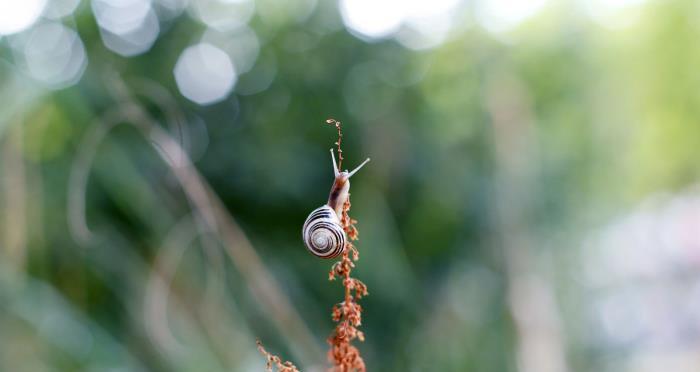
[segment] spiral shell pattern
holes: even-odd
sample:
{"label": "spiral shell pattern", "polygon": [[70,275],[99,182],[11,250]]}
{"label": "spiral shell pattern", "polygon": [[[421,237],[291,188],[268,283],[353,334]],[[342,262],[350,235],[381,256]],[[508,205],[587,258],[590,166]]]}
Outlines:
{"label": "spiral shell pattern", "polygon": [[309,251],[313,254],[321,258],[328,259],[336,257],[342,253],[345,247],[346,239],[346,235],[334,210],[329,205],[324,205],[310,213],[303,226],[303,237],[304,243]]}

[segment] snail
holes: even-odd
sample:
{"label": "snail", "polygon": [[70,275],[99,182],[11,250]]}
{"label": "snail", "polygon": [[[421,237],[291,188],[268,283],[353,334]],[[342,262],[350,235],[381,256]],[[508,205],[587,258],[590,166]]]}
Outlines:
{"label": "snail", "polygon": [[333,149],[330,150],[332,159],[335,179],[327,203],[311,212],[304,224],[302,229],[304,244],[311,253],[320,258],[328,259],[336,257],[344,251],[347,238],[340,221],[343,211],[343,207],[349,195],[350,182],[349,179],[363,166],[371,160],[368,158],[351,172],[346,170],[341,172],[338,168],[334,154]]}

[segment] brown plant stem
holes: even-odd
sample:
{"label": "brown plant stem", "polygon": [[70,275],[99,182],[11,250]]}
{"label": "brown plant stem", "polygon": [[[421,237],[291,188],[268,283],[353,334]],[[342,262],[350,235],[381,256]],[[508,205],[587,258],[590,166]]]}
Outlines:
{"label": "brown plant stem", "polygon": [[[329,280],[334,280],[338,277],[343,279],[342,283],[345,289],[343,302],[334,305],[332,311],[332,319],[338,324],[327,340],[330,345],[328,353],[328,359],[332,364],[331,372],[347,372],[351,371],[366,372],[366,367],[358,349],[351,342],[356,339],[364,342],[364,333],[356,328],[361,325],[362,308],[356,301],[367,295],[368,291],[366,285],[357,279],[351,277],[352,270],[355,266],[355,262],[359,259],[359,252],[352,242],[358,240],[358,231],[354,225],[358,222],[351,218],[348,213],[351,206],[349,194],[347,199],[343,205],[341,224],[348,238],[340,261],[333,264],[329,273]],[[341,122],[333,119],[327,119],[326,123],[334,125],[338,130],[337,150],[339,157],[338,170],[340,173],[343,159],[341,148],[342,138]]]}
{"label": "brown plant stem", "polygon": [[331,118],[330,118],[326,120],[327,124],[335,126],[338,132],[338,139],[335,143],[336,146],[337,144],[337,150],[339,158],[337,166],[339,172],[342,171],[342,163],[344,158],[343,157],[341,146],[342,140],[342,133],[341,122]]}
{"label": "brown plant stem", "polygon": [[349,217],[348,212],[351,205],[348,197],[344,205],[341,221],[343,228],[350,239],[346,244],[346,248],[341,259],[333,265],[329,274],[329,280],[333,280],[337,277],[342,278],[345,290],[343,302],[336,304],[332,311],[332,319],[338,323],[328,340],[330,347],[328,358],[332,365],[331,371],[343,372],[354,371],[362,372],[366,371],[366,367],[358,349],[351,342],[356,339],[364,342],[364,333],[356,328],[361,325],[362,308],[356,301],[369,294],[366,285],[356,278],[351,277],[352,269],[359,258],[359,252],[352,242],[358,239],[358,231],[354,225],[357,221]]}

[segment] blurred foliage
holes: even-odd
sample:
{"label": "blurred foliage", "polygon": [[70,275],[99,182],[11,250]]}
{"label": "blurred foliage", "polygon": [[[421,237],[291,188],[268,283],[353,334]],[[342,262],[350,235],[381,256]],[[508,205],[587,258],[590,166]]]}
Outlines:
{"label": "blurred foliage", "polygon": [[[60,89],[47,88],[22,70],[17,50],[23,34],[0,38],[0,159],[0,371],[184,371],[263,370],[264,358],[257,353],[255,339],[305,370],[324,370],[331,306],[341,298],[341,286],[326,279],[331,262],[314,259],[303,247],[299,230],[308,213],[325,202],[333,178],[328,153],[336,133],[322,122],[330,116],[344,122],[346,167],[352,168],[368,155],[373,161],[353,179],[351,215],[359,221],[361,258],[355,274],[368,285],[370,295],[362,300],[366,341],[359,346],[370,371],[638,371],[629,351],[609,343],[592,327],[585,303],[592,297],[580,278],[588,234],[656,192],[679,192],[697,181],[700,170],[695,154],[700,147],[697,30],[700,4],[691,0],[648,1],[639,6],[639,17],[624,27],[608,27],[590,19],[576,2],[554,2],[512,30],[495,34],[479,26],[472,6],[460,2],[448,40],[432,49],[410,50],[392,38],[364,41],[346,30],[334,2],[258,2],[249,26],[261,44],[253,68],[239,76],[233,92],[220,102],[201,106],[181,96],[172,71],[182,51],[205,37],[220,48],[236,31],[216,31],[197,21],[190,10],[161,21],[156,43],[145,53],[126,58],[106,48],[89,3],[83,1],[73,15],[60,21],[78,32],[87,54],[87,69],[76,84]],[[315,344],[299,346],[271,319],[276,316],[250,289],[252,283],[226,255],[218,234],[200,229],[197,212],[152,138],[146,137],[129,112],[134,103],[187,151],[195,166],[252,243],[265,268],[300,315]],[[85,241],[76,236],[72,176],[81,170],[80,156],[90,137],[108,125],[115,125],[96,146],[85,191],[85,217],[93,238]],[[173,265],[172,282],[161,288],[159,262]]]}

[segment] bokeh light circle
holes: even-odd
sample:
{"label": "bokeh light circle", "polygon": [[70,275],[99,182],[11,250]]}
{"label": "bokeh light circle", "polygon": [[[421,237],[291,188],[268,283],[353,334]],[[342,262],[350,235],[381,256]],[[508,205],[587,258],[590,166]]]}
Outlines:
{"label": "bokeh light circle", "polygon": [[35,26],[22,50],[22,55],[26,69],[30,76],[36,80],[46,84],[53,88],[63,88],[74,84],[80,79],[87,65],[87,58],[84,45],[77,33],[73,30],[59,23],[46,23]]}
{"label": "bokeh light circle", "polygon": [[147,0],[93,0],[92,7],[95,18],[100,28],[108,31],[113,34],[120,35],[136,30],[145,20],[151,10],[151,1]]}
{"label": "bokeh light circle", "polygon": [[43,13],[43,16],[50,19],[55,19],[55,20],[72,15],[76,9],[80,2],[80,0],[52,0],[47,3]]}
{"label": "bokeh light circle", "polygon": [[200,21],[210,27],[220,31],[229,31],[246,25],[255,12],[255,2],[251,0],[198,0],[190,3],[190,11],[194,18]]}
{"label": "bokeh light circle", "polygon": [[0,3],[0,35],[4,35],[13,34],[24,30],[34,24],[42,13],[46,4],[46,0],[2,0]]}
{"label": "bokeh light circle", "polygon": [[216,103],[226,98],[233,88],[237,79],[236,71],[228,55],[220,49],[208,43],[201,43],[186,48],[179,57],[174,69],[175,80],[182,95],[192,101],[202,105]]}
{"label": "bokeh light circle", "polygon": [[342,17],[346,25],[352,32],[368,38],[380,38],[388,36],[397,31],[401,25],[403,15],[401,10],[402,4],[400,0],[341,0],[340,7]]}
{"label": "bokeh light circle", "polygon": [[458,6],[461,0],[434,0],[428,1],[414,0],[341,0],[340,5],[341,14],[346,28],[353,34],[366,41],[394,37],[402,44],[411,49],[419,50],[432,48],[441,44],[447,37],[451,28],[456,12],[454,11]]}
{"label": "bokeh light circle", "polygon": [[221,32],[212,28],[207,29],[201,38],[201,42],[216,45],[230,56],[233,64],[238,75],[244,74],[254,66],[260,51],[260,41],[256,33],[249,27],[245,25],[235,30],[228,32]]}
{"label": "bokeh light circle", "polygon": [[157,39],[160,32],[160,26],[158,18],[152,10],[149,10],[140,24],[135,28],[128,31],[117,34],[105,29],[100,29],[101,36],[104,44],[107,48],[120,55],[126,57],[130,57],[142,54],[148,51],[153,45]]}

